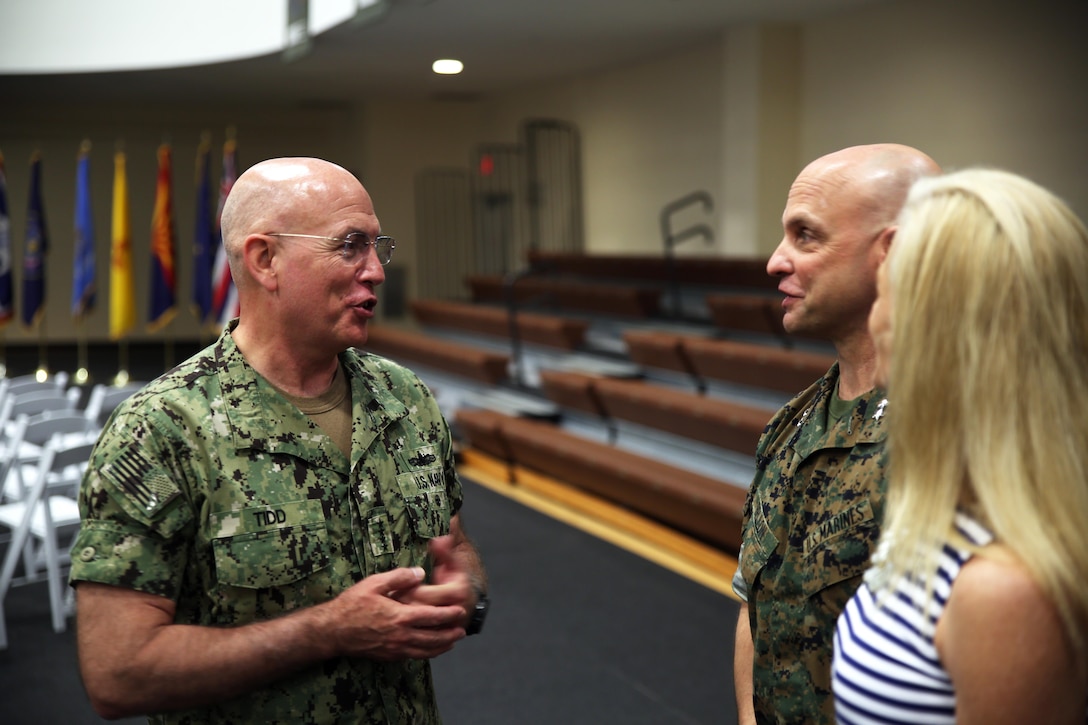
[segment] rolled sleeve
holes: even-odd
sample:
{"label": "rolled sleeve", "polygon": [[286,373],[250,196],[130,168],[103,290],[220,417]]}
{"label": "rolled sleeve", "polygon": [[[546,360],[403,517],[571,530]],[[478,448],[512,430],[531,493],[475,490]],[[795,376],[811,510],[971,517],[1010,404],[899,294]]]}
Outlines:
{"label": "rolled sleeve", "polygon": [[743,545],[738,555],[738,566],[732,578],[732,590],[742,602],[748,603],[748,585],[742,574],[742,567],[740,563],[743,552]]}
{"label": "rolled sleeve", "polygon": [[184,570],[184,554],[171,553],[168,543],[154,537],[125,531],[108,522],[90,521],[83,525],[72,549],[70,580],[73,584],[84,581],[120,586],[176,600],[180,589],[181,574]]}

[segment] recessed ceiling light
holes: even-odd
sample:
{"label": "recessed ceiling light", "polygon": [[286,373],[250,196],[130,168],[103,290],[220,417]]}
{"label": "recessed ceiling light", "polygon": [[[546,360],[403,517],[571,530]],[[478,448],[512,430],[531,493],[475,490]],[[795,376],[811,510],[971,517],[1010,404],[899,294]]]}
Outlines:
{"label": "recessed ceiling light", "polygon": [[463,63],[455,59],[438,59],[432,65],[432,71],[438,74],[451,75],[462,73],[463,68]]}

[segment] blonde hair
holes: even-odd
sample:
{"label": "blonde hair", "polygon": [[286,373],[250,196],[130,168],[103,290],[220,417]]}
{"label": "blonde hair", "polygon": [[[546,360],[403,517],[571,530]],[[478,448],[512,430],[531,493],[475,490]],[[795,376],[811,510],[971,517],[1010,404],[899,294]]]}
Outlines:
{"label": "blonde hair", "polygon": [[888,386],[894,412],[889,421],[889,490],[884,535],[889,543],[887,564],[898,574],[913,573],[932,585],[940,546],[954,536],[955,509],[966,509],[1025,565],[1057,609],[1079,654],[1088,650],[1088,230],[1061,200],[1031,181],[1001,170],[972,169],[921,180],[911,188],[889,256],[887,273],[892,303],[892,353]]}

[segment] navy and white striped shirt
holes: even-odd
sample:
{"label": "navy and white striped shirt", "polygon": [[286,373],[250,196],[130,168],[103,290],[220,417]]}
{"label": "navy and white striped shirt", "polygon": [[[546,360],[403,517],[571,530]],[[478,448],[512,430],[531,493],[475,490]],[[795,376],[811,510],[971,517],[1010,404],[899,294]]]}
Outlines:
{"label": "navy and white striped shirt", "polygon": [[[878,550],[861,586],[849,602],[837,622],[832,669],[832,682],[837,720],[845,725],[867,725],[871,723],[914,725],[952,725],[955,721],[955,692],[950,678],[939,660],[934,641],[936,626],[946,604],[954,580],[972,554],[946,544],[940,554],[932,599],[923,611],[919,605],[926,600],[926,586],[913,579],[899,579],[891,590],[883,583],[889,573],[881,567],[882,552]],[[970,543],[981,546],[992,542],[992,534],[963,513],[957,513],[955,526]]]}

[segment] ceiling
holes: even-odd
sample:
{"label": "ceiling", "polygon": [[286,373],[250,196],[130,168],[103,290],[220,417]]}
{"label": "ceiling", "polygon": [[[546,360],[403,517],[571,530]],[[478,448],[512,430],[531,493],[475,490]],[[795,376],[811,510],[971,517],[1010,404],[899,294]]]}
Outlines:
{"label": "ceiling", "polygon": [[[257,102],[325,105],[343,103],[369,96],[412,98],[469,98],[616,67],[693,47],[714,38],[727,26],[757,22],[789,22],[828,16],[848,8],[893,0],[388,0],[384,11],[365,23],[346,22],[314,38],[309,54],[289,63],[279,54],[220,64],[162,70],[58,75],[0,75],[0,99],[28,102],[231,102]],[[429,70],[433,59],[452,56],[463,61],[466,69],[460,76],[436,76]]]}

